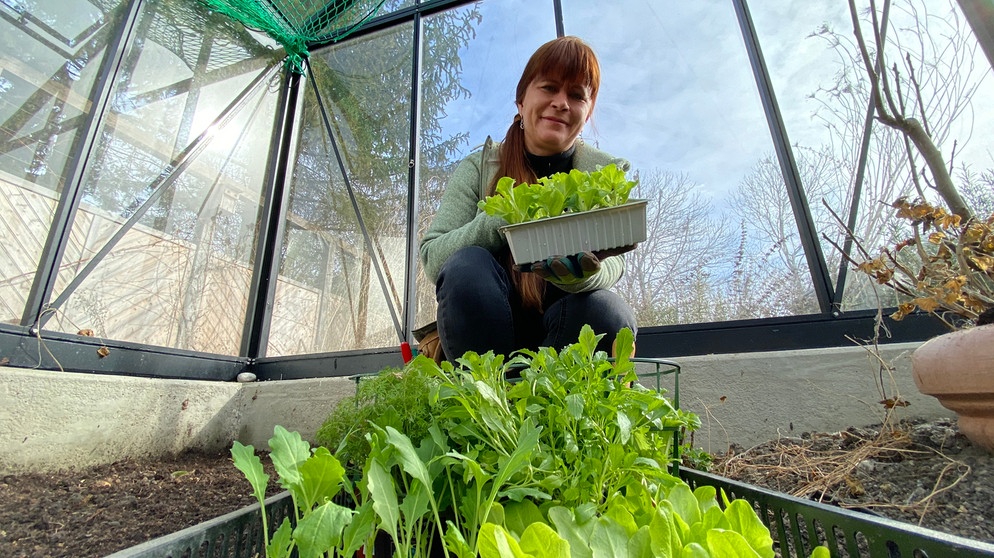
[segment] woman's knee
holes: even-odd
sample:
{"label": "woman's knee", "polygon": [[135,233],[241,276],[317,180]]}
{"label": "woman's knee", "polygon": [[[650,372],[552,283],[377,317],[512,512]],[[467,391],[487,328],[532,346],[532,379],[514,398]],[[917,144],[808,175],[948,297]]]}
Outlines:
{"label": "woman's knee", "polygon": [[546,313],[546,326],[550,337],[546,340],[558,346],[576,342],[580,331],[584,325],[589,325],[595,333],[605,335],[597,346],[601,350],[609,350],[618,332],[626,327],[632,330],[633,334],[637,334],[636,318],[630,305],[616,293],[606,290],[599,290],[570,295],[558,301]]}
{"label": "woman's knee", "polygon": [[607,290],[591,291],[584,304],[585,308],[583,313],[587,318],[587,322],[597,333],[607,333],[612,337],[625,326],[631,329],[633,333],[637,332],[636,319],[631,306],[617,293]]}
{"label": "woman's knee", "polygon": [[441,284],[447,280],[459,282],[478,279],[481,274],[493,272],[500,267],[493,254],[484,248],[477,246],[467,246],[456,251],[445,261],[440,270],[437,283]]}
{"label": "woman's knee", "polygon": [[509,281],[506,273],[493,255],[488,250],[477,247],[465,247],[452,254],[443,265],[436,283],[436,296],[438,305],[436,313],[440,337],[445,353],[451,358],[459,356],[470,350],[482,353],[491,350],[508,354],[513,348],[513,318],[509,300]]}

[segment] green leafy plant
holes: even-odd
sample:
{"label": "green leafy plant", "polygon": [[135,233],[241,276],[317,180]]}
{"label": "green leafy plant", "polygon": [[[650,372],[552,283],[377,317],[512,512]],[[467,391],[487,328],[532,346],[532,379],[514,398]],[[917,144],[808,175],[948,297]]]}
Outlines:
{"label": "green leafy plant", "polygon": [[[591,505],[600,513],[606,510],[609,497],[631,485],[670,486],[682,482],[668,473],[673,429],[700,426],[696,415],[674,409],[664,395],[638,385],[633,363],[623,356],[612,362],[605,353],[596,351],[599,336],[585,326],[577,343],[558,351],[552,348],[521,352],[505,363],[503,355],[467,353],[455,365],[418,358],[408,365],[436,375],[440,382],[433,396],[435,423],[417,447],[409,438],[389,427],[370,435],[372,449],[365,488],[376,503],[374,508],[401,551],[422,555],[411,540],[445,540],[444,550],[464,558],[478,555],[478,532],[486,522],[523,522],[524,517],[543,514],[548,507]],[[624,329],[617,335],[617,354],[630,354],[634,341],[632,331]],[[520,369],[521,380],[513,384],[504,379],[508,366]]]}
{"label": "green leafy plant", "polygon": [[[410,362],[404,372],[433,379],[430,401],[433,417],[423,437],[415,438],[373,415],[367,419],[369,451],[361,480],[352,487],[339,463],[323,446],[313,450],[300,437],[277,426],[269,454],[284,486],[294,495],[296,527],[287,519],[271,537],[267,534],[266,558],[284,557],[296,549],[302,557],[349,556],[376,532],[386,533],[394,543],[396,557],[417,558],[439,554],[431,549],[439,544],[445,557],[472,558],[479,556],[592,556],[607,553],[620,556],[773,556],[770,535],[749,504],[739,501],[717,503],[714,488],[692,491],[685,482],[669,473],[673,429],[695,429],[701,425],[697,416],[674,408],[662,393],[644,388],[637,381],[634,363],[624,356],[613,360],[595,348],[601,337],[585,326],[577,342],[558,351],[553,348],[519,352],[507,361],[502,355],[467,353],[453,363],[438,364],[422,355]],[[247,475],[261,504],[267,479],[252,447],[236,443],[231,450],[237,466]],[[617,334],[616,354],[632,354],[634,334],[625,328]],[[354,496],[355,512],[331,502],[341,487]],[[505,372],[512,367],[520,371],[520,381],[508,382]]]}
{"label": "green leafy plant", "polygon": [[709,471],[714,461],[714,456],[702,448],[695,446],[692,443],[688,442],[681,445],[680,453],[683,465],[698,470],[705,471]]}
{"label": "green leafy plant", "polygon": [[[625,355],[611,361],[606,353],[595,351],[599,337],[585,326],[577,342],[558,351],[549,347],[533,351],[523,351],[510,362],[510,366],[525,366],[521,373],[522,381],[511,387],[507,396],[519,419],[531,417],[544,427],[542,441],[553,472],[550,477],[560,484],[550,494],[550,501],[569,507],[593,501],[602,511],[607,498],[632,482],[656,484],[668,484],[674,479],[668,473],[672,453],[673,431],[682,429],[695,430],[701,425],[695,414],[674,408],[664,394],[639,385],[634,364]],[[630,355],[634,349],[634,338],[630,330],[624,328],[616,338],[615,354]]]}
{"label": "green leafy plant", "polygon": [[282,487],[289,491],[294,502],[295,522],[286,517],[274,534],[269,535],[265,504],[265,490],[269,479],[253,446],[234,441],[231,451],[235,466],[245,474],[262,509],[263,536],[266,558],[290,558],[295,549],[301,558],[316,558],[324,556],[352,556],[375,532],[371,503],[349,507],[336,504],[333,499],[343,487],[349,495],[354,490],[347,481],[344,469],[336,458],[324,447],[311,448],[298,434],[276,425],[273,436],[269,441],[270,457]]}
{"label": "green leafy plant", "polygon": [[539,179],[535,184],[515,184],[511,177],[503,177],[497,182],[494,195],[478,202],[478,207],[489,215],[503,217],[509,224],[514,224],[558,216],[564,213],[587,211],[593,209],[622,205],[628,201],[631,190],[637,183],[626,179],[625,173],[613,163],[592,172],[585,172],[574,169],[567,173],[559,173]]}
{"label": "green leafy plant", "polygon": [[350,475],[359,476],[371,450],[366,435],[373,431],[373,421],[382,428],[390,426],[409,435],[412,439],[419,440],[425,435],[433,420],[433,414],[429,400],[430,393],[437,380],[423,373],[423,369],[416,367],[397,368],[388,366],[376,374],[360,378],[357,384],[355,395],[340,400],[314,436],[318,444],[332,449]]}
{"label": "green leafy plant", "polygon": [[[628,557],[679,557],[698,558],[721,557],[749,557],[772,558],[775,554],[770,533],[751,506],[744,500],[729,500],[721,493],[724,506],[719,505],[714,487],[702,486],[693,491],[685,483],[677,483],[664,494],[651,494],[644,488],[636,485],[625,495],[617,494],[609,503],[605,513],[597,513],[591,504],[572,509],[558,506],[548,510],[549,524],[536,519],[521,530],[494,523],[485,523],[480,534],[479,554],[481,558],[502,558],[532,556],[536,558],[555,558],[605,556]],[[827,558],[830,554],[827,547],[819,546],[811,553],[812,558]]]}

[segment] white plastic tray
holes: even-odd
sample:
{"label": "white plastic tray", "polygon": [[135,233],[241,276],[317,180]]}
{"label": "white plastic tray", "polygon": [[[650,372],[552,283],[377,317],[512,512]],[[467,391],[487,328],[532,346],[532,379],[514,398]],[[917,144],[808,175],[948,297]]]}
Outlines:
{"label": "white plastic tray", "polygon": [[633,245],[646,239],[646,212],[647,200],[637,198],[619,206],[569,214],[523,223],[505,226],[500,229],[507,239],[515,263],[519,265],[540,261],[552,256],[571,255],[586,251],[604,250]]}

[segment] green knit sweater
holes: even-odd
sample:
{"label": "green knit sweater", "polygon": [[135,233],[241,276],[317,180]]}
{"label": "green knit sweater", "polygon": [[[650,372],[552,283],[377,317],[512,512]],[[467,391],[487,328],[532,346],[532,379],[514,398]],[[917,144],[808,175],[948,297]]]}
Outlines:
{"label": "green knit sweater", "polygon": [[[497,170],[500,144],[488,138],[482,149],[471,154],[458,164],[447,184],[438,210],[428,230],[420,242],[420,257],[427,276],[435,283],[443,263],[457,250],[472,245],[483,247],[495,254],[508,244],[498,228],[508,223],[501,218],[490,216],[478,209],[478,202],[485,196],[487,187]],[[601,261],[601,269],[586,281],[569,285],[555,285],[563,290],[576,293],[612,287],[621,277],[624,271],[624,256],[610,256]],[[573,158],[574,169],[589,172],[612,163],[627,172],[631,166],[629,162],[582,143],[578,143]]]}

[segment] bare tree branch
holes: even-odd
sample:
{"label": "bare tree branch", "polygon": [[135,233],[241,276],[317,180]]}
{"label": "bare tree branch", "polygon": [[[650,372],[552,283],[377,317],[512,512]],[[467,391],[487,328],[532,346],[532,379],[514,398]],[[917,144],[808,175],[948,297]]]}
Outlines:
{"label": "bare tree branch", "polygon": [[[916,118],[905,116],[894,103],[891,88],[884,71],[877,72],[874,68],[884,68],[884,48],[880,34],[880,24],[877,18],[875,3],[871,0],[870,5],[874,36],[877,41],[877,49],[876,53],[877,65],[873,65],[861,28],[854,0],[849,0],[850,13],[855,36],[866,71],[872,83],[871,93],[877,120],[887,126],[900,132],[911,141],[923,158],[934,181],[934,187],[952,212],[966,221],[973,220],[974,214],[955,186],[942,154],[921,122]],[[888,109],[884,104],[881,92],[887,99]],[[920,88],[915,85],[916,93],[920,95]]]}

